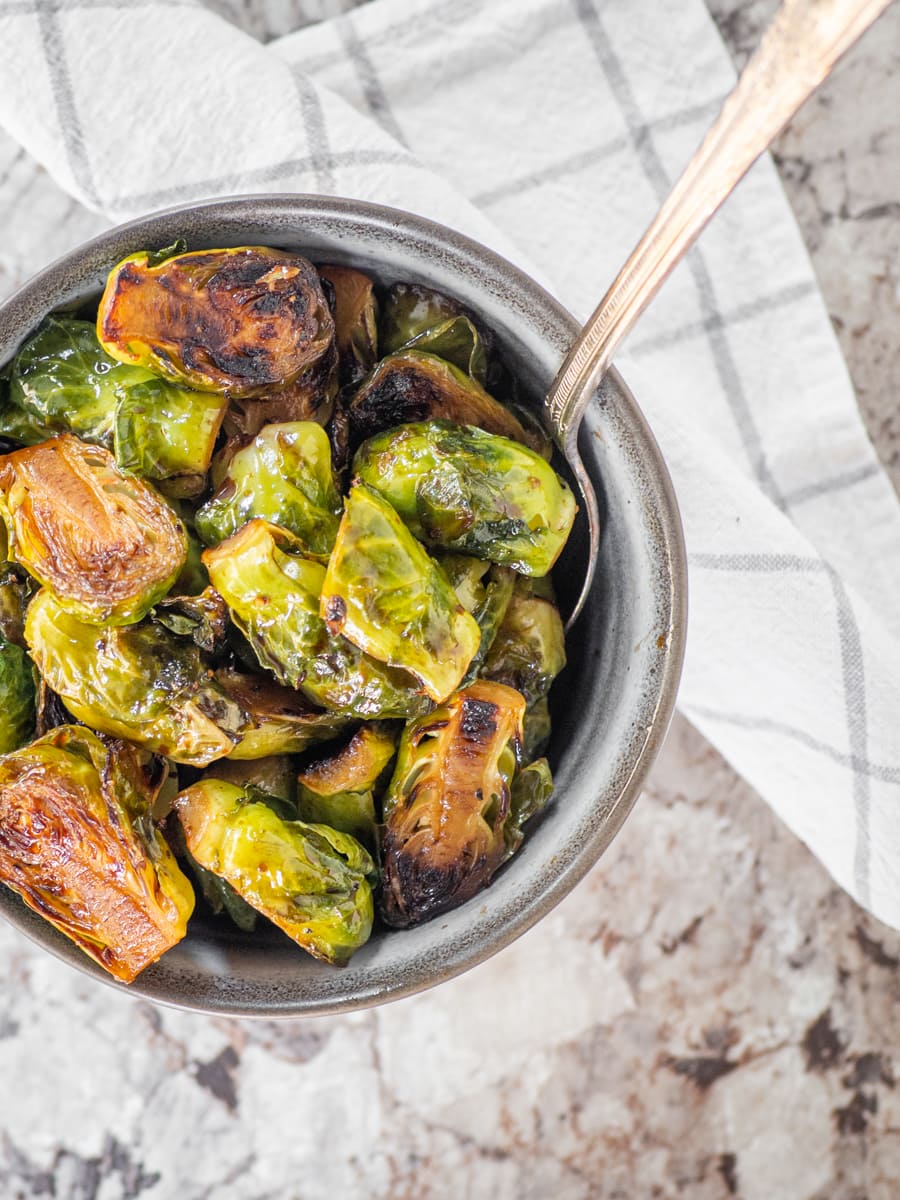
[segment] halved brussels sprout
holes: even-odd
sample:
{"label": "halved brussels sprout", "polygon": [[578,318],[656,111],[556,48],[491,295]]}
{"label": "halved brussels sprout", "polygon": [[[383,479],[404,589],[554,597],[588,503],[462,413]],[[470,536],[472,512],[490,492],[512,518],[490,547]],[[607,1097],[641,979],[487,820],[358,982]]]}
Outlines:
{"label": "halved brussels sprout", "polygon": [[290,552],[297,541],[286,531],[259,519],[248,522],[240,531],[203,556],[215,589],[225,598],[237,626],[246,635],[261,665],[271,670],[282,683],[301,690],[311,702],[345,715],[365,718],[402,717],[419,714],[430,705],[410,673],[382,665],[342,637],[331,637],[319,613],[321,588],[326,576],[323,565]]}
{"label": "halved brussels sprout", "polygon": [[361,446],[354,460],[354,473],[390,502],[416,537],[430,545],[459,551],[511,567],[525,575],[544,575],[551,569],[569,536],[577,509],[571,490],[546,461],[523,445],[478,429],[433,421],[402,426],[374,437]]}
{"label": "halved brussels sprout", "polygon": [[343,964],[369,938],[373,921],[373,902],[369,877],[374,876],[374,863],[365,849],[351,837],[324,826],[283,819],[268,804],[255,798],[258,794],[225,782],[205,779],[182,792],[174,801],[190,852],[202,866],[225,879],[243,899],[278,926],[307,952],[330,963]]}
{"label": "halved brussels sprout", "polygon": [[8,405],[0,414],[0,430],[26,444],[34,444],[66,431],[115,451],[117,465],[159,484],[172,494],[195,495],[201,491],[227,400],[187,390],[140,367],[125,365],[106,354],[99,344],[94,323],[51,314],[12,362]]}
{"label": "halved brussels sprout", "polygon": [[564,627],[558,611],[553,603],[517,589],[510,601],[505,615],[480,671],[481,677],[505,684],[523,694],[529,707],[547,695],[554,680],[566,664]]}
{"label": "halved brussels sprout", "polygon": [[457,301],[439,292],[419,284],[397,282],[388,289],[381,320],[382,354],[387,355],[407,348],[427,351],[453,364],[484,386],[487,378],[488,350],[484,331],[478,327],[471,313]]}
{"label": "halved brussels sprout", "polygon": [[246,713],[223,690],[203,664],[199,649],[154,622],[100,630],[68,613],[50,591],[43,588],[31,602],[26,615],[25,635],[33,660],[49,686],[60,696],[73,716],[97,731],[126,739],[180,763],[202,766],[231,752],[247,723]]}
{"label": "halved brussels sprout", "polygon": [[298,812],[303,820],[326,825],[353,836],[374,853],[377,844],[375,798],[376,787],[395,756],[399,730],[391,723],[371,723],[361,726],[346,745],[326,758],[321,758],[307,764],[300,772],[298,778]]}
{"label": "halved brussels sprout", "polygon": [[348,403],[351,441],[353,445],[399,424],[441,419],[450,422],[474,426],[528,445],[530,439],[522,425],[512,413],[487,393],[478,383],[456,367],[431,354],[415,350],[405,350],[382,359]]}
{"label": "halved brussels sprout", "polygon": [[[136,382],[124,387],[115,414],[114,448],[116,461],[119,466],[157,484],[166,494],[175,497],[194,497],[203,492],[215,444],[228,404],[224,397],[188,390],[156,378],[149,378],[144,382]],[[137,370],[116,365],[121,370]]]}
{"label": "halved brussels sprout", "polygon": [[349,724],[349,718],[331,712],[313,708],[305,697],[292,688],[284,687],[267,677],[241,674],[230,670],[221,670],[216,673],[216,679],[225,691],[248,715],[249,727],[243,732],[240,740],[228,756],[228,761],[257,760],[275,755],[296,754],[316,743],[330,740],[344,732]]}
{"label": "halved brussels sprout", "polygon": [[93,624],[122,625],[138,621],[171,588],[187,558],[187,535],[175,513],[147,484],[120,471],[108,451],[67,434],[0,458],[0,510],[9,536],[9,557],[54,592],[65,609]]}
{"label": "halved brussels sprout", "polygon": [[72,726],[59,728],[25,748],[0,758],[0,876],[22,899],[116,978],[127,983],[184,937],[195,899],[191,888],[150,817],[154,789],[140,753],[122,741],[105,745],[88,729]]}
{"label": "halved brussels sprout", "polygon": [[274,390],[287,389],[318,363],[333,342],[334,324],[315,269],[304,257],[265,247],[251,246],[176,254],[156,264],[146,251],[131,255],[118,264],[110,274],[98,309],[97,334],[104,349],[117,360],[145,367],[194,388],[243,398],[266,396]]}
{"label": "halved brussels sprout", "polygon": [[403,927],[422,922],[465,901],[489,882],[497,868],[510,853],[506,831],[510,815],[511,789],[525,706],[522,695],[502,685],[479,681],[462,690],[428,716],[408,724],[401,741],[396,768],[384,801],[382,914],[389,925]]}
{"label": "halved brussels sprout", "polygon": [[34,668],[25,650],[17,644],[0,639],[0,754],[5,754],[20,747],[34,736],[36,721],[36,689]]}
{"label": "halved brussels sprout", "polygon": [[311,422],[266,425],[250,445],[238,451],[231,460],[224,480],[214,495],[196,513],[196,529],[206,545],[214,545],[228,538],[250,519],[262,518],[286,529],[295,535],[306,554],[327,560],[336,537],[342,501],[334,482],[329,439],[323,427]]}
{"label": "halved brussels sprout", "polygon": [[338,354],[336,345],[331,343],[316,363],[301,374],[299,378],[288,387],[268,392],[261,398],[232,398],[224,422],[224,429],[229,438],[237,438],[244,442],[256,436],[266,425],[312,421],[326,425],[332,414],[332,405],[338,389]]}
{"label": "halved brussels sprout", "polygon": [[332,634],[341,633],[373,658],[414,674],[431,698],[441,702],[458,686],[478,648],[481,636],[477,623],[464,609],[442,571],[413,537],[387,501],[365,484],[356,484],[350,491],[322,590],[320,611]]}
{"label": "halved brussels sprout", "polygon": [[372,279],[359,271],[343,266],[327,265],[318,267],[319,275],[331,285],[334,295],[334,315],[336,343],[338,349],[340,381],[342,385],[354,384],[364,377],[374,365],[378,357],[377,344],[377,326],[378,308]]}

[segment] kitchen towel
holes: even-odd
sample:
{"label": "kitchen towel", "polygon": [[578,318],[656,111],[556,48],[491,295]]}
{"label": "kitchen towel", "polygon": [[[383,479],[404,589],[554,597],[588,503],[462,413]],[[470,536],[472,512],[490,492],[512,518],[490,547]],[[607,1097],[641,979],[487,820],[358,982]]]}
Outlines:
{"label": "kitchen towel", "polygon": [[[373,0],[354,9],[333,0],[338,15],[264,46],[201,3],[189,0],[0,0],[0,124],[76,202],[85,227],[204,197],[266,191],[328,192],[395,205],[455,226],[530,269],[580,318],[588,315],[692,152],[734,80],[734,70],[701,0]],[[872,451],[801,240],[770,161],[758,163],[656,300],[618,361],[663,448],[679,496],[689,553],[691,615],[680,707],[865,907],[900,927],[900,515],[897,500]]]}

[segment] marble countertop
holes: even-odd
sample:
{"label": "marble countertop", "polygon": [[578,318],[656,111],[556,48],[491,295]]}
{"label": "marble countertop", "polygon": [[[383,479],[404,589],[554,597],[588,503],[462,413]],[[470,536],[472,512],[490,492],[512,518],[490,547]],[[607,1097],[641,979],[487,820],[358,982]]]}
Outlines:
{"label": "marble countertop", "polygon": [[[167,1011],[99,987],[0,925],[0,1199],[110,1200],[121,1197],[306,1200],[473,1197],[478,1200],[889,1200],[900,1185],[900,933],[882,927],[853,903],[759,799],[684,721],[677,720],[640,803],[600,865],[546,920],[495,959],[433,992],[361,1014],[286,1023],[228,1021]],[[775,155],[851,370],[871,437],[896,486],[900,482],[900,7],[894,7],[778,142]],[[27,187],[31,223],[42,230],[45,255],[94,233],[94,218],[65,207],[12,146],[0,144],[0,210],[10,215]],[[217,0],[217,7],[258,33],[279,33],[320,12],[315,0]],[[708,0],[735,60],[741,61],[776,5],[770,0]],[[0,249],[0,294],[34,267],[15,240]],[[563,932],[581,944],[571,963],[553,958]]]}

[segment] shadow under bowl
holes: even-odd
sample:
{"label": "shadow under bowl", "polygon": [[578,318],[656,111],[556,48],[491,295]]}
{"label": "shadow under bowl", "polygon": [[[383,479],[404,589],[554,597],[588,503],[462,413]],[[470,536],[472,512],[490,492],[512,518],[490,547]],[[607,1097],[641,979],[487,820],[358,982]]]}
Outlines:
{"label": "shadow under bowl", "polygon": [[[270,1018],[351,1010],[410,995],[448,979],[491,956],[533,925],[566,895],[606,849],[631,809],[669,725],[680,675],[686,627],[686,568],[680,519],[665,463],[631,393],[613,370],[588,410],[578,438],[581,456],[598,495],[603,529],[598,567],[587,606],[566,640],[569,663],[550,695],[555,727],[549,754],[557,787],[551,804],[529,830],[523,847],[484,891],[454,911],[402,933],[379,929],[343,970],[314,961],[271,925],[244,935],[223,918],[194,917],[187,937],[126,989],[153,1001],[195,1011]],[[98,297],[107,273],[124,256],[142,249],[158,249],[184,237],[191,249],[263,244],[300,252],[318,263],[353,264],[383,283],[404,280],[433,285],[465,302],[495,332],[503,357],[522,385],[525,400],[538,407],[579,325],[541,286],[507,261],[465,237],[417,216],[356,201],[296,195],[276,195],[207,202],[158,213],[113,229],[58,260],[0,306],[0,364],[5,363],[48,312]],[[121,986],[6,888],[0,886],[0,911],[14,926],[58,957],[120,990]],[[554,575],[563,610],[580,592],[587,533],[579,523]]]}

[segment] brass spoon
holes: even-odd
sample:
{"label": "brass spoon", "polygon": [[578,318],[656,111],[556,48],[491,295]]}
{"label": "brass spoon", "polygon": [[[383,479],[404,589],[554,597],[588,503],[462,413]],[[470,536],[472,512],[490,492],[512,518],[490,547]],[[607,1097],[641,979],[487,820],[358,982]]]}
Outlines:
{"label": "brass spoon", "polygon": [[599,551],[600,529],[597,498],[578,452],[577,437],[583,414],[619,346],[656,292],[751,166],[826,77],[837,62],[892,0],[784,0],[706,137],[565,358],[544,402],[554,440],[571,466],[580,490],[589,528],[590,550],[586,576],[579,599],[566,625],[571,627],[584,605],[592,583]]}

